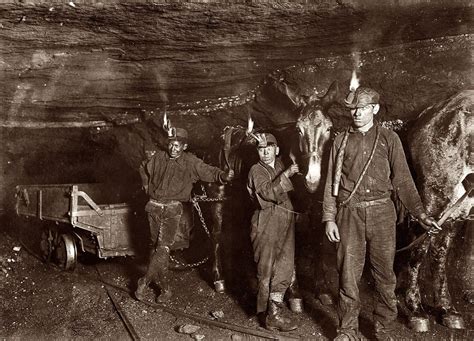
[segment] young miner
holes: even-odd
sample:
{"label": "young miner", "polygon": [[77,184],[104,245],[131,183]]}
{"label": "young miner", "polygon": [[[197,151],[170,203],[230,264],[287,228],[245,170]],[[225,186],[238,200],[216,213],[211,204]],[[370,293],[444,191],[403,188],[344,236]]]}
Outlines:
{"label": "young miner", "polygon": [[288,192],[294,189],[289,178],[300,171],[297,164],[293,164],[285,170],[281,161],[276,157],[279,151],[276,139],[272,134],[264,133],[256,135],[259,137],[257,147],[260,161],[251,167],[248,178],[248,190],[257,207],[252,217],[251,228],[251,238],[254,254],[254,259],[257,264],[258,291],[257,298],[257,313],[264,327],[270,330],[288,331],[298,328],[292,320],[281,315],[284,295],[291,282],[294,268],[295,239],[293,207],[288,196]]}
{"label": "young miner", "polygon": [[200,181],[225,183],[231,181],[234,175],[233,169],[226,172],[205,163],[193,154],[186,151],[188,144],[188,134],[186,130],[181,128],[173,128],[169,130],[167,151],[157,151],[146,165],[144,171],[146,175],[144,183],[149,199],[145,207],[148,217],[150,229],[152,255],[145,275],[139,279],[135,295],[138,300],[142,300],[146,289],[152,281],[159,285],[161,292],[156,300],[161,303],[169,300],[172,296],[168,278],[169,254],[177,235],[178,229],[183,213],[183,207],[182,202],[187,202],[191,200],[191,194],[193,183]]}

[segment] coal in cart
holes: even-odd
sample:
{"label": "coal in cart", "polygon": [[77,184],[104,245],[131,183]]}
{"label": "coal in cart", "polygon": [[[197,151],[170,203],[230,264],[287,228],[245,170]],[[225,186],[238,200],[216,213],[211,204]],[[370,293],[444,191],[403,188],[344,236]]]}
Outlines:
{"label": "coal in cart", "polygon": [[103,184],[87,184],[23,185],[16,186],[16,215],[43,221],[47,224],[39,224],[41,228],[40,250],[45,260],[55,262],[62,268],[68,270],[73,269],[77,262],[78,254],[83,253],[93,254],[100,258],[136,255],[140,244],[136,227],[136,214],[130,205],[123,201],[124,195]]}

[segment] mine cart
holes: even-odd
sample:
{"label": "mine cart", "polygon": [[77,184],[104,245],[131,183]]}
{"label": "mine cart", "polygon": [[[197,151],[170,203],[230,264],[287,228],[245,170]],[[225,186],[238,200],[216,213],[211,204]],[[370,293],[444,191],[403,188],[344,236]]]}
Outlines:
{"label": "mine cart", "polygon": [[135,255],[137,248],[133,228],[134,213],[129,204],[123,202],[120,194],[111,194],[110,186],[105,186],[101,184],[58,184],[56,185],[21,185],[16,187],[16,211],[19,216],[30,217],[43,221],[42,233],[40,244],[41,253],[45,260],[51,260],[57,262],[63,269],[73,269],[76,263],[78,252],[91,253],[103,258],[118,256]]}

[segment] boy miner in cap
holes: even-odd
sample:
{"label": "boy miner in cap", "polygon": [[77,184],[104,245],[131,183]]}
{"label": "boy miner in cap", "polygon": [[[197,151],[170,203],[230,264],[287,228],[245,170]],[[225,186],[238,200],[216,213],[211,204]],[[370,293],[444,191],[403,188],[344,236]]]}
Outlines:
{"label": "boy miner in cap", "polygon": [[374,303],[374,321],[377,340],[394,340],[391,334],[392,324],[397,317],[397,302],[395,294],[396,279],[393,268],[396,249],[396,226],[397,214],[391,197],[393,191],[411,214],[434,233],[440,230],[433,218],[427,216],[408,167],[400,139],[395,132],[374,124],[374,116],[379,110],[379,94],[373,89],[360,86],[355,93],[351,91],[346,100],[346,106],[351,109],[353,124],[342,134],[337,135],[331,150],[323,204],[323,220],[326,224],[326,234],[329,240],[336,243],[339,278],[339,298],[338,307],[339,321],[338,336],[333,340],[360,340],[358,329],[358,318],[361,305],[358,284],[361,278],[367,251],[369,257],[371,273],[375,281],[376,299]]}
{"label": "boy miner in cap", "polygon": [[143,300],[146,287],[153,281],[160,286],[161,292],[155,301],[163,303],[169,300],[172,295],[168,281],[169,253],[173,246],[183,212],[182,202],[190,202],[193,183],[199,181],[225,183],[231,181],[234,175],[233,169],[226,172],[205,163],[193,154],[184,151],[188,148],[187,142],[188,136],[187,131],[181,128],[171,128],[168,138],[168,151],[157,151],[146,165],[145,170],[147,176],[145,186],[149,200],[145,208],[149,219],[152,252],[146,274],[139,279],[135,295],[138,300]]}
{"label": "boy miner in cap", "polygon": [[279,151],[275,137],[270,133],[257,134],[259,138],[257,146],[260,161],[251,167],[248,178],[248,191],[258,206],[252,217],[251,226],[251,240],[254,253],[254,259],[257,264],[258,291],[257,296],[257,314],[264,327],[270,330],[289,331],[298,328],[292,320],[281,315],[284,295],[291,283],[294,267],[295,237],[293,207],[287,193],[293,189],[290,177],[299,172],[298,164],[293,164],[285,170],[281,160],[275,158]]}

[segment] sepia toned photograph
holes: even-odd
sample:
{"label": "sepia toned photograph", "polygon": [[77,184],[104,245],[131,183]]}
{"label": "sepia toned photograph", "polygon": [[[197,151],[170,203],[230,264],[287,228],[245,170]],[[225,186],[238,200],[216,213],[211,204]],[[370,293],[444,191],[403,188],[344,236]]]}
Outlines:
{"label": "sepia toned photograph", "polygon": [[0,340],[336,340],[474,340],[474,71],[473,67],[474,5],[466,0],[68,0],[0,0]]}

